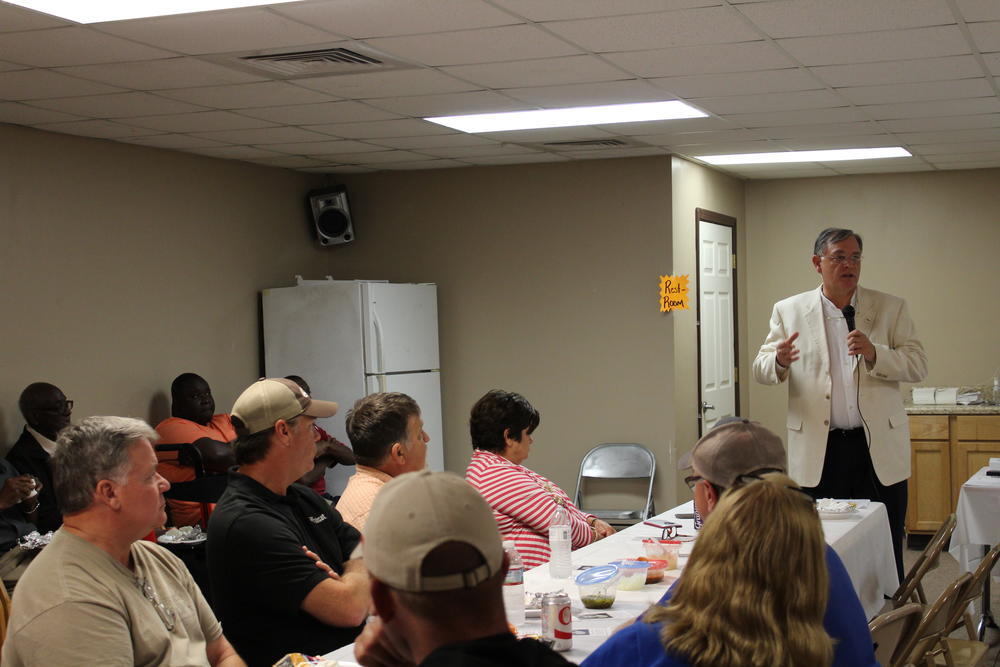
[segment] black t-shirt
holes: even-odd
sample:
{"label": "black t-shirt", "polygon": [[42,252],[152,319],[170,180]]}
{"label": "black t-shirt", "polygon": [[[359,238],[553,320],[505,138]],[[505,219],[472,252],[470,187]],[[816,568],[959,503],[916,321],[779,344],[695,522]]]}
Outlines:
{"label": "black t-shirt", "polygon": [[532,639],[518,639],[509,633],[503,633],[470,641],[451,644],[440,647],[432,652],[420,663],[419,667],[507,667],[514,665],[521,667],[564,667],[572,664],[561,655],[539,642]]}
{"label": "black t-shirt", "polygon": [[300,549],[304,545],[316,553],[339,574],[360,540],[360,532],[342,520],[342,516],[309,488],[296,484],[290,485],[285,496],[279,496],[247,476],[231,471],[227,488],[210,519],[207,544],[207,561],[215,611],[229,640],[248,665],[269,667],[287,652],[321,655],[354,641],[362,627],[339,628],[326,625],[300,609],[301,604],[312,589],[327,577]]}

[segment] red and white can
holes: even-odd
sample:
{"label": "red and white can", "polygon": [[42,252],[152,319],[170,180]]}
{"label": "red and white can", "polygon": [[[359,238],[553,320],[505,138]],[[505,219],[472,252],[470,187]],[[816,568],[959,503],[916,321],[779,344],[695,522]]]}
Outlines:
{"label": "red and white can", "polygon": [[553,641],[552,648],[557,651],[569,651],[572,647],[572,619],[570,598],[565,592],[545,593],[542,598],[540,612],[543,637]]}

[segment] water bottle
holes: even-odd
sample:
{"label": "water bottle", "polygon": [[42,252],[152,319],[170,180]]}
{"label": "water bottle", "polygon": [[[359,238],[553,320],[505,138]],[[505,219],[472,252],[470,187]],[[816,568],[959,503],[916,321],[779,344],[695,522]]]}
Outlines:
{"label": "water bottle", "polygon": [[514,626],[522,626],[525,621],[525,602],[523,576],[524,570],[523,562],[513,541],[503,541],[503,548],[508,557],[509,565],[503,588],[503,598],[507,621]]}
{"label": "water bottle", "polygon": [[551,577],[560,579],[567,578],[572,574],[571,553],[571,532],[569,520],[569,514],[563,504],[559,504],[552,516],[549,528],[549,541],[550,551],[549,572]]}

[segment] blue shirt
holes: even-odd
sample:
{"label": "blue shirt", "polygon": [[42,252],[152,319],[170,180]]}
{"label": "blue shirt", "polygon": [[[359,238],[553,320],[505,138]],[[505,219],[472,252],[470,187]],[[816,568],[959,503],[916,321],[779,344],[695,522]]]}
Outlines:
{"label": "blue shirt", "polygon": [[[829,594],[823,627],[834,641],[834,654],[833,667],[879,667],[874,655],[874,648],[865,614],[845,567],[834,550],[828,544],[825,551],[829,583]],[[685,667],[690,664],[684,659],[667,654],[660,639],[661,623],[652,624],[638,621],[612,636],[581,663],[581,667],[631,667],[644,666],[669,667]],[[673,585],[657,604],[667,605],[673,592]]]}

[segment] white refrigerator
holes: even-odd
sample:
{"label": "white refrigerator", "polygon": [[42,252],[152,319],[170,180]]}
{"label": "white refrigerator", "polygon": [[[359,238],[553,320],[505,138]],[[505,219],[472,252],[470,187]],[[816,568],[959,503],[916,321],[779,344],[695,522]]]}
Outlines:
{"label": "white refrigerator", "polygon": [[[297,276],[297,286],[269,289],[262,292],[262,310],[265,371],[268,377],[300,375],[308,382],[316,398],[339,402],[340,410],[334,417],[317,421],[319,425],[344,443],[349,443],[346,433],[345,416],[356,400],[370,393],[399,391],[410,395],[420,407],[425,430],[429,437],[427,463],[432,470],[443,470],[443,449],[436,288],[435,284],[397,284],[375,281],[304,280]],[[326,472],[327,492],[335,496],[342,492],[355,468],[338,465]]]}

